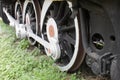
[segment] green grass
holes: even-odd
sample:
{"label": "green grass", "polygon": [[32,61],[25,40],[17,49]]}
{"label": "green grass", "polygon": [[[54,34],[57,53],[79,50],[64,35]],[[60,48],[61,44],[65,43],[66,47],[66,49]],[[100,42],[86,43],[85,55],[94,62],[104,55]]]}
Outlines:
{"label": "green grass", "polygon": [[0,22],[0,26],[2,26],[2,31],[0,31],[0,80],[83,80],[82,78],[78,78],[76,77],[76,73],[74,74],[68,74],[65,72],[61,72],[57,67],[53,65],[54,63],[54,61],[46,56],[41,54],[39,49],[35,48],[32,50],[30,50],[26,49],[30,46],[27,40],[23,39],[24,40],[17,40],[15,36],[14,29],[13,29],[7,25],[5,25],[1,20]]}

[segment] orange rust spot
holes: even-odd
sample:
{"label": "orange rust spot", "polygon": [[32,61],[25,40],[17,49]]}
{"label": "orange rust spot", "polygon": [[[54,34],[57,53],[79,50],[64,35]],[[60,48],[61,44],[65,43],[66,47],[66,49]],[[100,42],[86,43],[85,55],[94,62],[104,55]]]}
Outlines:
{"label": "orange rust spot", "polygon": [[55,33],[54,32],[54,28],[51,24],[49,28],[49,33],[50,37],[54,37]]}

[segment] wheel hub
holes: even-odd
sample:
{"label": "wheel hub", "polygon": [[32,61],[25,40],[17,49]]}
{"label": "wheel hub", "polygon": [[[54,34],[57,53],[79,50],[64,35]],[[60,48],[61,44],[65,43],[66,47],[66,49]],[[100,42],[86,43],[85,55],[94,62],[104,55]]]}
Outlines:
{"label": "wheel hub", "polygon": [[55,35],[54,31],[54,27],[51,25],[50,24],[49,28],[48,32],[49,30],[49,35],[50,37],[54,37]]}
{"label": "wheel hub", "polygon": [[51,48],[50,49],[46,49],[46,52],[48,56],[50,56],[55,60],[59,59],[60,58],[60,54],[61,54],[59,45],[58,36],[58,32],[57,25],[54,19],[53,18],[49,18],[51,19],[48,19],[47,24],[47,33],[48,41],[50,42],[51,46]]}
{"label": "wheel hub", "polygon": [[58,42],[58,31],[57,24],[53,18],[50,18],[47,23],[47,33],[48,39],[51,43],[52,42],[52,38],[57,40]]}

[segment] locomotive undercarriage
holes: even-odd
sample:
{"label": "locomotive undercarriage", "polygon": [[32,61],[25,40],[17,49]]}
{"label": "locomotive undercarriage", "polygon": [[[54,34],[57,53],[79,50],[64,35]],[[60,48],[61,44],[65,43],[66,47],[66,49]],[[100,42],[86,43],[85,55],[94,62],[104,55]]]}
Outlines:
{"label": "locomotive undercarriage", "polygon": [[[25,38],[27,37],[31,45],[39,45],[43,49],[47,56],[52,57],[52,58],[61,71],[73,72],[77,70],[80,66],[82,63],[84,59],[86,63],[96,75],[106,76],[107,75],[111,75],[112,80],[119,80],[120,71],[119,62],[120,58],[119,56],[120,48],[119,50],[120,39],[119,37],[120,33],[119,28],[120,22],[120,14],[119,5],[120,1],[116,0],[97,0],[99,1],[93,0],[74,0],[63,1],[44,0],[46,1],[40,0],[41,1],[35,0],[31,0],[27,1],[19,0],[17,1],[15,0],[11,3],[7,4],[4,6],[1,5],[1,9],[2,8],[4,13],[6,14],[8,18],[6,18],[1,15],[1,17],[5,18],[4,22],[9,23],[15,27],[16,32],[16,36],[19,38]],[[15,9],[6,7],[7,6],[15,7]],[[5,4],[7,2],[1,2],[1,4]],[[14,10],[14,13],[10,12]],[[6,20],[9,19],[9,22]]]}

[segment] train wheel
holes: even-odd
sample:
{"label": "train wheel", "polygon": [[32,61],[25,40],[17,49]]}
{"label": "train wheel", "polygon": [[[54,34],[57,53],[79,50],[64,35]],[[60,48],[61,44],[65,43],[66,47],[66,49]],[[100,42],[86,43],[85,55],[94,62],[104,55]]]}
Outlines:
{"label": "train wheel", "polygon": [[[56,66],[57,65],[61,71],[65,71],[72,72],[78,69],[80,66],[83,60],[85,55],[84,52],[83,48],[80,34],[80,30],[77,17],[77,14],[75,18],[70,17],[74,14],[74,12],[72,8],[72,4],[71,2],[63,1],[54,1],[46,0],[43,5],[43,6],[41,14],[41,27],[43,39],[47,40],[50,43],[52,38],[56,40],[58,40],[59,43],[58,44],[60,48],[60,59],[59,57],[56,61],[55,59]],[[49,49],[45,49],[46,53],[49,55],[50,50]]]}
{"label": "train wheel", "polygon": [[[26,0],[24,3],[23,16],[23,23],[27,25],[26,26],[27,31],[31,31],[30,32],[35,34],[38,35],[39,26],[38,22],[39,24],[40,12],[41,12],[40,9],[41,11],[39,3],[37,0],[33,1],[34,0]],[[32,38],[28,36],[28,41],[29,41],[31,45],[35,45],[36,43],[36,41]]]}
{"label": "train wheel", "polygon": [[16,20],[20,23],[22,23],[22,6],[20,2],[21,1],[17,1],[15,4],[15,16]]}

